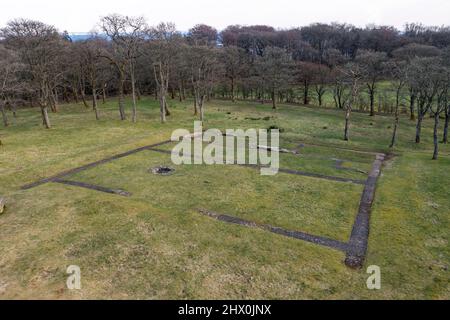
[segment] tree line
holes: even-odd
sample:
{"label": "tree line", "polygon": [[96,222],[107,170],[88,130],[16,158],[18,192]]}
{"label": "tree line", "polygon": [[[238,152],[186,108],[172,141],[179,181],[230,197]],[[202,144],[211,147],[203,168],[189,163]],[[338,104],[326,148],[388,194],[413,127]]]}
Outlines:
{"label": "tree line", "polygon": [[20,106],[39,106],[45,128],[51,128],[49,112],[57,113],[59,102],[81,101],[87,108],[92,108],[95,119],[100,119],[99,101],[104,101],[108,95],[117,96],[119,116],[124,121],[128,116],[125,104],[125,95],[131,95],[131,121],[138,121],[137,102],[142,95],[154,95],[159,102],[161,123],[171,116],[167,100],[193,98],[193,111],[202,121],[205,116],[205,103],[212,98],[255,100],[271,103],[274,109],[281,102],[323,105],[326,96],[331,96],[334,107],[343,110],[345,115],[344,139],[349,141],[351,112],[356,109],[375,117],[377,112],[390,113],[395,116],[390,147],[395,147],[400,113],[407,112],[416,125],[416,142],[420,143],[423,119],[428,115],[434,118],[434,159],[438,157],[439,131],[439,119],[445,119],[441,142],[448,143],[450,64],[450,27],[429,27],[418,24],[407,24],[403,31],[387,26],[369,26],[361,28],[346,24],[317,24],[286,30],[278,30],[268,26],[230,26],[220,32],[211,26],[198,24],[185,33],[178,31],[173,23],[161,23],[151,27],[144,18],[113,14],[101,18],[92,34],[86,40],[74,41],[68,34],[42,22],[24,19],[13,20],[0,30],[0,109],[4,125],[9,126],[8,111],[15,117]]}

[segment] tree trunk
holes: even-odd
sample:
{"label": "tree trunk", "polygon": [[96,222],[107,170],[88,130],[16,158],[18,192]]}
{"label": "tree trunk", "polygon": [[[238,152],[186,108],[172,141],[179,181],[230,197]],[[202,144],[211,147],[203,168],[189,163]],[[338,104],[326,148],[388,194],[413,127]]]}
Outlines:
{"label": "tree trunk", "polygon": [[51,92],[50,94],[51,110],[53,113],[57,113],[59,108],[58,107],[58,102],[56,96],[57,95]]}
{"label": "tree trunk", "polygon": [[445,115],[445,122],[443,132],[443,143],[446,144],[448,143],[448,130],[450,119],[450,106],[447,106],[447,109]]}
{"label": "tree trunk", "polygon": [[164,107],[165,111],[165,115],[168,116],[172,115],[171,114],[171,113],[168,107],[167,100],[166,98],[165,100]]}
{"label": "tree trunk", "polygon": [[399,122],[399,118],[398,115],[396,115],[395,120],[395,122],[392,136],[391,143],[389,147],[389,148],[393,148],[395,146],[397,134],[398,126]]}
{"label": "tree trunk", "polygon": [[352,87],[351,96],[347,102],[346,112],[345,117],[344,140],[349,142],[349,134],[350,116],[352,111],[352,107],[356,98],[358,94],[358,87],[357,78],[353,79]]}
{"label": "tree trunk", "polygon": [[321,107],[323,102],[323,97],[324,91],[322,87],[318,87],[320,88],[316,88],[318,89],[316,90],[318,99],[319,107]]}
{"label": "tree trunk", "polygon": [[439,114],[437,111],[434,116],[434,125],[433,136],[434,150],[432,160],[437,160],[438,158],[438,132],[439,118]]}
{"label": "tree trunk", "polygon": [[95,88],[96,87],[93,87],[92,92],[92,97],[93,109],[95,113],[96,120],[100,120],[99,115],[97,101],[97,92]]}
{"label": "tree trunk", "polygon": [[105,104],[106,102],[106,84],[104,84],[102,90],[102,103]]}
{"label": "tree trunk", "polygon": [[345,121],[344,136],[344,140],[347,141],[349,140],[349,124],[351,112],[351,109],[349,108],[347,108],[345,116]]}
{"label": "tree trunk", "polygon": [[419,112],[416,126],[416,136],[415,141],[416,143],[420,143],[421,129],[423,117],[423,114]]}
{"label": "tree trunk", "polygon": [[166,111],[165,107],[166,101],[165,95],[161,94],[159,95],[160,101],[160,118],[162,123],[165,123],[166,121]]}
{"label": "tree trunk", "polygon": [[48,129],[51,127],[48,115],[48,104],[51,93],[51,91],[49,87],[45,80],[41,80],[40,89],[39,103],[41,110],[42,118],[42,122],[44,126]]}
{"label": "tree trunk", "polygon": [[137,111],[136,92],[135,78],[134,67],[132,63],[130,65],[131,87],[132,87],[132,122],[135,123],[136,123],[137,119]]}
{"label": "tree trunk", "polygon": [[343,91],[344,89],[338,86],[335,88],[335,92],[333,96],[335,102],[336,108],[341,109],[343,109],[344,105],[343,97],[344,91]]}
{"label": "tree trunk", "polygon": [[139,84],[137,87],[136,85],[136,89],[137,99],[139,101],[141,101],[141,92]]}
{"label": "tree trunk", "polygon": [[168,89],[168,72],[167,74],[163,71],[163,67],[161,63],[158,63],[160,64],[154,66],[154,74],[157,87],[156,89],[159,97],[160,111],[160,118],[162,123],[166,122],[166,116],[170,115],[170,113],[167,106],[167,97],[166,97]]}
{"label": "tree trunk", "polygon": [[50,104],[50,108],[52,113],[56,113],[57,112],[56,109],[55,104],[52,97],[50,96],[49,102]]}
{"label": "tree trunk", "polygon": [[309,83],[306,81],[304,81],[304,105],[308,105],[309,103]]}
{"label": "tree trunk", "polygon": [[181,103],[183,99],[182,96],[182,89],[180,85],[179,90],[179,100]]}
{"label": "tree trunk", "polygon": [[197,115],[198,114],[198,110],[197,103],[198,98],[196,93],[194,93],[194,115]]}
{"label": "tree trunk", "polygon": [[58,112],[59,110],[59,109],[58,92],[56,88],[52,91],[51,92],[54,105],[55,112]]}
{"label": "tree trunk", "polygon": [[272,109],[276,109],[277,108],[276,101],[276,93],[274,88],[271,93],[272,105]]}
{"label": "tree trunk", "polygon": [[80,81],[80,91],[82,100],[85,107],[88,108],[90,107],[86,100],[85,87],[84,81]]}
{"label": "tree trunk", "polygon": [[120,75],[119,88],[119,111],[121,120],[126,120],[126,116],[124,108],[124,86],[125,78],[124,80],[124,75],[121,71]]}
{"label": "tree trunk", "polygon": [[4,109],[4,104],[0,102],[0,110],[2,114],[3,122],[5,127],[7,127],[9,124],[5,108]]}
{"label": "tree trunk", "polygon": [[369,90],[370,102],[370,116],[375,116],[374,105],[374,92],[373,90]]}
{"label": "tree trunk", "polygon": [[410,107],[409,105],[410,111],[410,119],[411,121],[415,121],[415,114],[414,110],[415,104],[415,99],[416,99],[415,95],[410,95]]}
{"label": "tree trunk", "polygon": [[11,107],[14,119],[15,118],[17,118],[17,107],[15,103],[13,103],[15,102],[11,103]]}
{"label": "tree trunk", "polygon": [[67,103],[71,102],[70,101],[67,91],[67,87],[65,85],[63,88],[63,100]]}
{"label": "tree trunk", "polygon": [[72,87],[72,92],[74,99],[77,105],[79,103],[79,99],[77,86],[76,85]]}
{"label": "tree trunk", "polygon": [[89,108],[89,106],[86,100],[86,98],[84,90],[82,88],[81,93],[81,95],[82,101],[85,107],[88,108]]}
{"label": "tree trunk", "polygon": [[203,121],[204,119],[204,96],[201,96],[199,100],[198,104],[200,115],[200,121]]}
{"label": "tree trunk", "polygon": [[235,89],[234,78],[231,78],[231,99],[234,104],[235,101]]}
{"label": "tree trunk", "polygon": [[51,127],[48,115],[48,110],[47,106],[41,106],[41,110],[42,116],[43,124],[48,130]]}
{"label": "tree trunk", "polygon": [[399,122],[399,92],[397,92],[396,103],[395,116],[395,120],[393,132],[391,142],[389,148],[393,148],[395,145],[396,141],[397,133]]}

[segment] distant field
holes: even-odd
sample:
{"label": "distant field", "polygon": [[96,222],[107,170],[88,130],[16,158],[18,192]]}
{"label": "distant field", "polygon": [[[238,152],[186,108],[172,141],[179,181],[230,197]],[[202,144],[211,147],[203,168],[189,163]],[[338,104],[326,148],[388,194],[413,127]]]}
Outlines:
{"label": "distant field", "polygon": [[[354,271],[343,264],[345,253],[324,246],[271,233],[265,230],[227,223],[201,215],[199,208],[230,215],[237,218],[342,241],[348,241],[357,212],[363,185],[351,181],[366,180],[374,159],[372,152],[388,153],[393,118],[385,116],[370,117],[361,113],[353,113],[349,142],[343,142],[343,112],[338,110],[282,105],[275,111],[268,105],[245,102],[212,101],[206,104],[206,128],[281,128],[280,141],[282,148],[298,149],[300,155],[280,154],[280,167],[292,171],[315,174],[308,176],[281,172],[273,177],[263,177],[254,168],[215,165],[173,166],[168,153],[174,144],[158,146],[159,151],[145,150],[64,177],[85,184],[123,190],[132,194],[127,197],[54,182],[21,191],[21,186],[49,176],[130,150],[169,139],[173,130],[178,128],[193,129],[192,103],[169,100],[171,115],[166,124],[159,123],[159,106],[153,98],[144,98],[139,102],[138,124],[119,120],[115,100],[100,105],[101,120],[96,122],[92,111],[80,105],[64,105],[58,114],[50,114],[53,129],[42,129],[39,109],[22,109],[9,128],[0,128],[0,194],[8,199],[7,210],[0,217],[0,298],[39,298],[84,299],[88,298],[199,299],[205,298],[292,299],[330,298],[367,299],[450,298],[448,269],[450,258],[448,240],[450,213],[450,145],[440,145],[440,160],[432,161],[432,120],[425,119],[422,144],[413,144],[414,124],[406,116],[401,119],[398,145],[385,163],[377,187],[372,213],[368,252],[364,268]],[[82,291],[66,290],[66,266],[80,265],[82,276]],[[382,290],[372,291],[366,288],[366,268],[369,264],[381,266]],[[176,171],[170,176],[153,175],[148,169],[159,165],[172,166]],[[333,181],[325,177],[335,177],[349,181]]]}
{"label": "distant field", "polygon": [[[396,101],[396,97],[395,88],[390,81],[381,81],[377,83],[374,99],[375,112],[384,113],[394,113],[394,108]],[[353,108],[356,111],[369,111],[370,100],[366,85],[362,85],[359,91],[358,99]],[[325,91],[322,97],[322,107],[334,109],[336,108],[334,97],[334,88],[331,84],[325,87]],[[402,88],[400,95],[400,110],[403,114],[409,112],[409,93],[407,88]],[[319,103],[317,94],[313,85],[311,85],[308,92],[309,104],[316,107]],[[294,90],[295,102],[301,104],[303,103],[304,95],[304,88],[299,88]],[[348,91],[344,94],[348,96]]]}

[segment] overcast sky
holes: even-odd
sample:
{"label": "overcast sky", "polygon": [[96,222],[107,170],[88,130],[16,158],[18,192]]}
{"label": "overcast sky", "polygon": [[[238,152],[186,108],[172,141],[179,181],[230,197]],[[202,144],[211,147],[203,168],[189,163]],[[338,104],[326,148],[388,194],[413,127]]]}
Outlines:
{"label": "overcast sky", "polygon": [[62,31],[66,30],[70,32],[90,32],[101,17],[110,13],[118,13],[126,15],[141,15],[147,18],[148,22],[152,25],[162,21],[167,22],[174,22],[179,30],[186,31],[196,23],[205,23],[213,26],[220,30],[231,24],[251,25],[256,24],[265,24],[280,28],[286,28],[307,25],[313,22],[345,22],[360,26],[364,26],[371,23],[389,25],[393,25],[400,28],[407,22],[421,22],[426,25],[450,25],[450,0],[376,0],[372,1],[354,0],[224,0],[220,1],[208,0],[77,0],[73,1],[29,0],[1,0],[0,9],[0,26],[4,26],[8,20],[20,17],[39,20],[55,26]]}

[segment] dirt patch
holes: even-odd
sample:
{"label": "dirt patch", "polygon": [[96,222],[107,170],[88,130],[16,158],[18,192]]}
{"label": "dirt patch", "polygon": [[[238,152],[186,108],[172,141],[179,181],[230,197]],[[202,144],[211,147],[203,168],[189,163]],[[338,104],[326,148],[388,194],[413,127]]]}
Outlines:
{"label": "dirt patch", "polygon": [[175,169],[167,166],[156,166],[158,167],[150,168],[149,171],[150,172],[157,175],[161,175],[165,176],[173,174],[175,171]]}

